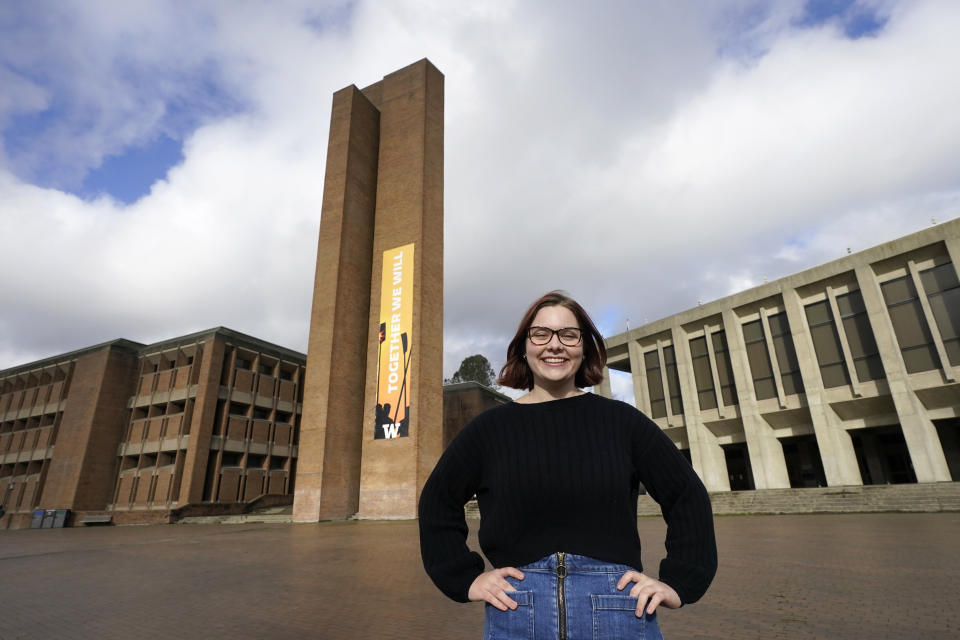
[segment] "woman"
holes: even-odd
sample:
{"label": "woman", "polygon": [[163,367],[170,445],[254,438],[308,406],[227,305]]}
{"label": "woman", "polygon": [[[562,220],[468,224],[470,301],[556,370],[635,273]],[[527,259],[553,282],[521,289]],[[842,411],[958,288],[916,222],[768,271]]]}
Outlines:
{"label": "woman", "polygon": [[[704,487],[682,454],[655,424],[631,406],[580,390],[601,382],[607,354],[601,336],[580,304],[557,290],[537,299],[525,314],[510,345],[498,383],[529,392],[513,402],[487,410],[470,422],[447,448],[424,487],[419,506],[421,549],[425,569],[438,588],[455,601],[486,601],[485,638],[661,638],[655,613],[660,604],[673,609],[700,599],[714,577],[717,561],[710,502]],[[636,512],[640,483],[659,502],[667,525],[666,556],[656,579],[643,573]],[[481,513],[479,544],[494,568],[486,572],[482,557],[468,548],[463,506],[475,493]]]}

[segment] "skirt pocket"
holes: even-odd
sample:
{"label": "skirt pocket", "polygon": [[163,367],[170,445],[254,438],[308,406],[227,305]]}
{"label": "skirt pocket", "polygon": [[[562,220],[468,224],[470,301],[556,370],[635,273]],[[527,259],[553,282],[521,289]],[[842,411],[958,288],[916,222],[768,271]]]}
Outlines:
{"label": "skirt pocket", "polygon": [[484,640],[534,640],[534,595],[532,591],[516,591],[507,593],[518,605],[515,610],[502,611],[491,605],[486,603],[484,633]]}
{"label": "skirt pocket", "polygon": [[656,620],[656,615],[645,614],[639,619],[635,614],[638,598],[627,595],[591,595],[592,608],[593,640],[633,639],[644,640],[663,640]]}

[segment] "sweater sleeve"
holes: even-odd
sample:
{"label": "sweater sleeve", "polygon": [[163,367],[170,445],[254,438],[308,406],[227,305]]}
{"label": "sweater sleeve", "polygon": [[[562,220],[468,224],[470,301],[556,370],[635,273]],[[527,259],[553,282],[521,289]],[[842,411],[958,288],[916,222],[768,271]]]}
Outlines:
{"label": "sweater sleeve", "polygon": [[446,595],[457,602],[467,602],[470,584],[485,570],[484,560],[479,554],[470,550],[466,543],[468,531],[464,513],[464,505],[476,493],[480,475],[480,454],[475,433],[478,425],[471,423],[465,427],[444,452],[423,488],[418,508],[421,554],[425,570],[434,583]]}
{"label": "sweater sleeve", "polygon": [[714,532],[712,508],[706,489],[687,460],[659,427],[644,415],[638,414],[639,428],[634,431],[634,460],[642,483],[652,497],[659,503],[667,528],[665,546],[667,555],[660,563],[659,579],[676,590],[684,604],[694,603],[706,592],[717,570],[717,551]]}

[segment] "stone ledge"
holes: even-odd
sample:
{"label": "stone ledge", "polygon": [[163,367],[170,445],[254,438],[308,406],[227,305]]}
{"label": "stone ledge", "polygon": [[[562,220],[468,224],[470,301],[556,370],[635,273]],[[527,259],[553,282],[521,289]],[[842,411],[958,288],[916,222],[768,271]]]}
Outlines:
{"label": "stone ledge", "polygon": [[[720,492],[710,494],[715,515],[754,514],[856,513],[885,512],[931,512],[960,511],[960,482],[942,482],[936,483],[831,487]],[[638,515],[660,515],[660,508],[647,494],[638,500]]]}

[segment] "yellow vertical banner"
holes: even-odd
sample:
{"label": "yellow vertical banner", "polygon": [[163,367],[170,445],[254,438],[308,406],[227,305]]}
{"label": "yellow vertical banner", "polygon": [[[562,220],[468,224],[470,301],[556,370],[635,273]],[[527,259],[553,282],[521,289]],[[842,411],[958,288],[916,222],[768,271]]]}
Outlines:
{"label": "yellow vertical banner", "polygon": [[409,436],[411,381],[408,376],[413,347],[412,330],[414,268],[414,243],[384,251],[383,257],[378,340],[377,393],[375,439],[387,439]]}

